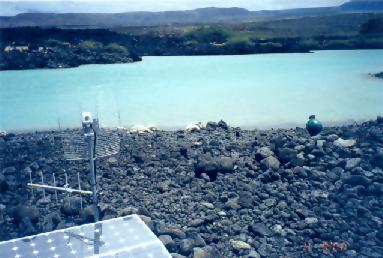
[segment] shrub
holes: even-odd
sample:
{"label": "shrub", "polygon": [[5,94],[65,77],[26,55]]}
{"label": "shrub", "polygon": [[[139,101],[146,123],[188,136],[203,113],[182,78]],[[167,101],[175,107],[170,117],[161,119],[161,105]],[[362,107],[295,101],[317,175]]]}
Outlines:
{"label": "shrub", "polygon": [[309,49],[315,50],[320,49],[321,49],[321,46],[319,42],[317,42],[319,41],[311,38],[307,38],[309,39],[303,39],[300,41],[300,45]]}
{"label": "shrub", "polygon": [[104,47],[108,51],[114,52],[118,52],[122,53],[127,54],[129,53],[128,49],[124,46],[120,45],[116,43],[111,43]]}
{"label": "shrub", "polygon": [[371,18],[365,23],[361,25],[360,34],[364,35],[367,34],[383,34],[383,18]]}
{"label": "shrub", "polygon": [[98,49],[103,47],[103,44],[99,42],[95,41],[87,40],[85,40],[80,42],[80,46],[87,49]]}
{"label": "shrub", "polygon": [[185,34],[185,38],[188,40],[194,40],[200,43],[214,43],[221,44],[226,42],[230,35],[230,31],[228,29],[221,26],[213,26],[205,25],[207,26],[198,27],[197,29],[193,30],[192,31]]}
{"label": "shrub", "polygon": [[48,39],[46,43],[47,46],[50,47],[57,47],[70,46],[70,43],[54,39]]}

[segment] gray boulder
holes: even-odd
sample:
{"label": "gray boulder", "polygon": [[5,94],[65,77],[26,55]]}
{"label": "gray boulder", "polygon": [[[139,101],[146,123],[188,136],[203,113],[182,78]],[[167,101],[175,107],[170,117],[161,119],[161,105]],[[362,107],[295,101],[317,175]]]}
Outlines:
{"label": "gray boulder", "polygon": [[43,233],[44,232],[49,232],[55,230],[60,222],[61,222],[61,219],[59,213],[55,212],[53,212],[44,217],[42,224]]}
{"label": "gray boulder", "polygon": [[223,257],[220,253],[216,247],[210,246],[209,246],[202,248],[198,248],[198,247],[193,249],[193,258],[221,258]]}
{"label": "gray boulder", "polygon": [[34,223],[38,222],[39,216],[39,210],[35,207],[33,206],[19,205],[14,208],[12,213],[14,221],[14,222],[18,224],[19,223],[26,218],[27,219],[31,222]]}
{"label": "gray boulder", "polygon": [[350,158],[352,159],[348,159],[346,163],[345,168],[346,170],[350,170],[358,166],[359,166],[359,165],[362,161],[362,159],[360,158]]}
{"label": "gray boulder", "polygon": [[353,186],[361,185],[367,187],[371,184],[371,180],[363,176],[357,175],[351,175],[345,179],[343,183],[346,184]]}
{"label": "gray boulder", "polygon": [[256,152],[255,157],[258,161],[262,161],[261,160],[270,156],[273,156],[274,154],[274,152],[268,147],[263,147],[259,148]]}
{"label": "gray boulder", "polygon": [[265,225],[262,223],[256,223],[254,224],[249,226],[249,228],[248,228],[250,232],[257,236],[265,237],[266,236],[271,236],[272,234],[271,230]]}
{"label": "gray boulder", "polygon": [[0,174],[0,192],[2,193],[7,191],[8,189],[8,184],[6,180],[5,176]]}
{"label": "gray boulder", "polygon": [[227,124],[227,123],[222,120],[221,119],[218,123],[218,127],[219,127],[225,130],[228,130],[229,128]]}
{"label": "gray boulder", "polygon": [[184,239],[180,241],[179,246],[179,252],[184,255],[187,256],[191,254],[195,245],[194,240],[192,239]]}
{"label": "gray boulder", "polygon": [[377,231],[376,236],[376,237],[382,244],[383,242],[383,228],[381,228]]}
{"label": "gray boulder", "polygon": [[182,239],[186,237],[186,234],[180,229],[177,226],[173,225],[166,225],[162,222],[159,222],[155,227],[155,231],[156,231],[158,235],[169,235],[174,238],[177,238]]}
{"label": "gray boulder", "polygon": [[277,154],[278,160],[283,163],[286,163],[291,161],[297,158],[297,156],[298,152],[296,150],[288,148],[280,148],[279,150],[278,148]]}
{"label": "gray boulder", "polygon": [[16,168],[12,166],[11,167],[7,167],[2,170],[2,174],[7,175],[15,175],[16,173]]}
{"label": "gray boulder", "polygon": [[159,238],[161,242],[162,242],[169,252],[175,252],[177,248],[177,246],[174,240],[173,240],[171,236],[167,235],[161,235],[157,238]]}
{"label": "gray boulder", "polygon": [[353,139],[345,140],[341,138],[338,138],[338,139],[334,141],[334,145],[338,146],[339,147],[347,148],[352,147],[356,144],[356,140]]}
{"label": "gray boulder", "polygon": [[93,223],[94,221],[94,213],[93,206],[86,206],[80,213],[81,219],[83,223]]}
{"label": "gray boulder", "polygon": [[238,252],[244,250],[250,250],[251,248],[251,247],[248,243],[241,241],[231,239],[230,241],[229,241],[233,249]]}
{"label": "gray boulder", "polygon": [[269,156],[261,161],[261,165],[264,170],[269,169],[269,168],[274,170],[278,170],[280,166],[280,163],[278,159],[272,156]]}
{"label": "gray boulder", "polygon": [[78,197],[68,197],[64,199],[62,204],[61,207],[61,212],[66,215],[69,216],[79,215],[81,208],[81,199]]}
{"label": "gray boulder", "polygon": [[171,253],[171,257],[174,258],[187,258],[187,257],[177,253]]}
{"label": "gray boulder", "polygon": [[206,128],[206,129],[210,130],[214,130],[218,128],[218,124],[215,122],[213,122],[209,121],[208,123],[207,121]]}
{"label": "gray boulder", "polygon": [[207,154],[203,154],[198,157],[196,166],[195,167],[195,172],[198,177],[203,173],[206,173],[210,178],[214,180],[216,177],[218,172],[227,173],[233,172],[234,170],[234,166],[235,160],[229,157],[212,157],[211,155]]}

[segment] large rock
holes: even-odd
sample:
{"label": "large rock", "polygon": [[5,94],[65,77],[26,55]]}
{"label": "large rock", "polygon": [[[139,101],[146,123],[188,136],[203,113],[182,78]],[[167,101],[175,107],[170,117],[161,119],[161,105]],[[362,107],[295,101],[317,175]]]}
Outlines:
{"label": "large rock", "polygon": [[177,248],[177,246],[175,242],[172,238],[171,236],[167,235],[161,235],[158,237],[161,242],[162,242],[169,252],[175,252]]}
{"label": "large rock", "polygon": [[221,119],[218,123],[218,127],[219,127],[225,130],[228,130],[229,128],[227,124],[227,123],[222,120]]}
{"label": "large rock", "polygon": [[352,147],[356,144],[356,140],[353,139],[345,140],[341,138],[338,138],[338,139],[334,141],[334,145],[339,146],[337,147],[342,147],[347,148]]}
{"label": "large rock", "polygon": [[182,254],[187,256],[191,254],[195,245],[195,243],[193,239],[184,239],[179,242],[179,252]]}
{"label": "large rock", "polygon": [[122,209],[119,209],[117,212],[117,216],[121,217],[130,215],[135,214],[139,213],[138,212],[138,209],[134,207],[129,206]]}
{"label": "large rock", "polygon": [[197,163],[195,167],[196,176],[200,176],[202,173],[206,173],[210,178],[214,180],[216,177],[218,172],[228,173],[234,171],[234,163],[235,163],[234,159],[233,159],[229,157],[212,157],[211,155],[207,154],[203,154],[198,157]]}
{"label": "large rock", "polygon": [[35,171],[39,170],[40,166],[37,161],[32,162],[29,166],[29,167]]}
{"label": "large rock", "polygon": [[214,130],[218,128],[218,124],[215,122],[213,122],[209,121],[208,123],[207,121],[206,128],[208,130]]}
{"label": "large rock", "polygon": [[74,197],[68,197],[64,199],[62,204],[61,207],[61,212],[66,215],[69,216],[79,215],[81,208],[81,201],[80,197],[76,197],[72,196]]}
{"label": "large rock", "polygon": [[44,232],[49,232],[55,230],[60,222],[61,222],[61,219],[59,213],[55,212],[53,212],[44,217],[42,225],[42,228]]}
{"label": "large rock", "polygon": [[376,234],[376,238],[382,243],[383,243],[383,228],[380,228]]}
{"label": "large rock", "polygon": [[0,137],[4,137],[7,136],[7,132],[5,130],[1,130],[0,128]]}
{"label": "large rock", "polygon": [[345,168],[346,170],[350,170],[358,166],[362,161],[362,159],[360,158],[350,158],[352,159],[348,159],[346,163]]}
{"label": "large rock", "polygon": [[24,236],[25,235],[34,235],[38,233],[38,232],[35,226],[31,220],[29,218],[25,217],[20,221],[19,226],[19,227],[22,231]]}
{"label": "large rock", "polygon": [[[104,220],[114,218],[119,216],[117,211],[115,207],[113,207],[113,205],[101,202],[99,205],[100,217]],[[124,208],[123,212],[125,210]]]}
{"label": "large rock", "polygon": [[7,167],[2,170],[2,174],[7,175],[15,175],[16,173],[16,168],[13,166],[9,167]]}
{"label": "large rock", "polygon": [[255,250],[251,250],[248,255],[248,258],[261,258],[260,254],[256,251]]}
{"label": "large rock", "polygon": [[261,164],[264,170],[269,169],[269,168],[274,170],[278,170],[280,166],[280,163],[278,159],[272,156],[269,156],[261,161]]}
{"label": "large rock", "polygon": [[198,248],[198,247],[193,249],[193,258],[223,258],[219,251],[216,247],[209,246],[202,248]]}
{"label": "large rock", "polygon": [[194,241],[194,245],[197,247],[204,247],[206,246],[206,242],[205,241],[201,236],[199,233],[192,231],[190,233],[190,231],[187,233],[188,237],[188,238],[192,239]]}
{"label": "large rock", "polygon": [[383,185],[382,183],[374,182],[369,186],[368,185],[368,189],[369,193],[377,196],[382,196],[383,194]]}
{"label": "large rock", "polygon": [[345,179],[343,183],[346,184],[353,186],[361,185],[367,187],[371,184],[371,180],[365,177],[365,176],[356,175],[352,175],[346,178]]}
{"label": "large rock", "polygon": [[297,158],[297,156],[298,152],[296,150],[288,148],[280,148],[279,150],[278,148],[277,154],[279,161],[283,162],[281,163],[286,163],[291,161]]}
{"label": "large rock", "polygon": [[8,184],[6,180],[5,176],[0,174],[0,193],[2,193],[8,190]]}
{"label": "large rock", "polygon": [[376,167],[379,167],[383,169],[383,148],[377,148],[377,152],[375,156],[374,154],[373,160],[372,158],[371,164]]}
{"label": "large rock", "polygon": [[271,230],[265,225],[262,223],[257,223],[249,226],[249,231],[254,234],[254,235],[263,237],[267,236],[271,236],[272,234]]}
{"label": "large rock", "polygon": [[252,208],[253,206],[253,197],[251,193],[243,191],[239,193],[239,195],[238,204],[242,206],[240,207],[247,208]]}
{"label": "large rock", "polygon": [[186,236],[186,235],[181,229],[176,226],[172,225],[165,225],[164,223],[160,222],[159,224],[158,222],[155,228],[157,234],[162,235],[169,235],[174,238],[184,239]]}
{"label": "large rock", "polygon": [[256,160],[261,161],[261,160],[274,155],[274,152],[268,147],[262,147],[258,149],[257,150],[255,154],[255,156]]}
{"label": "large rock", "polygon": [[38,221],[39,217],[39,210],[35,207],[33,206],[19,205],[14,208],[12,213],[13,217],[15,223],[19,223],[25,219],[26,219],[32,222],[32,223],[36,223]]}
{"label": "large rock", "polygon": [[176,253],[170,253],[171,257],[174,258],[188,258],[186,256]]}
{"label": "large rock", "polygon": [[376,142],[383,143],[383,127],[379,126],[381,127],[373,127],[368,130],[369,138],[372,140]]}
{"label": "large rock", "polygon": [[202,219],[197,219],[199,218],[195,219],[189,222],[188,226],[191,227],[198,227],[204,224],[205,221]]}
{"label": "large rock", "polygon": [[86,207],[82,210],[81,210],[80,214],[82,222],[83,223],[93,223],[95,221],[94,218],[94,210],[92,205]]}
{"label": "large rock", "polygon": [[248,250],[252,248],[251,247],[248,243],[242,241],[230,240],[230,243],[233,249],[236,251]]}
{"label": "large rock", "polygon": [[306,219],[305,217],[305,222],[307,225],[311,225],[316,224],[318,223],[318,219],[315,217],[307,217]]}

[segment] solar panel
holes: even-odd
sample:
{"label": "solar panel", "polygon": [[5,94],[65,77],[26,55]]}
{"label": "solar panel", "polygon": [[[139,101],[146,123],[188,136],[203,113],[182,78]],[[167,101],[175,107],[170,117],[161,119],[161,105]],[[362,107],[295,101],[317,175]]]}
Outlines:
{"label": "solar panel", "polygon": [[0,242],[0,257],[15,258],[116,258],[171,258],[171,256],[162,243],[137,215],[128,216],[70,228],[12,240]]}

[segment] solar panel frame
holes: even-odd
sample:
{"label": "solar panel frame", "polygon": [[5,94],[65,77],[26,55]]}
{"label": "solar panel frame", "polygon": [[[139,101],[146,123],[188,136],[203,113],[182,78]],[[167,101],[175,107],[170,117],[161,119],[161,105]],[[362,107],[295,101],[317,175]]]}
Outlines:
{"label": "solar panel frame", "polygon": [[12,240],[0,242],[0,251],[1,257],[18,258],[86,258],[134,258],[171,258],[171,256],[162,243],[137,215],[131,215],[127,216],[98,222],[40,234]]}

